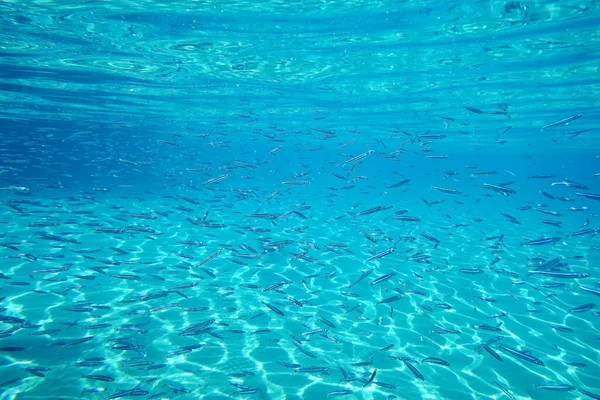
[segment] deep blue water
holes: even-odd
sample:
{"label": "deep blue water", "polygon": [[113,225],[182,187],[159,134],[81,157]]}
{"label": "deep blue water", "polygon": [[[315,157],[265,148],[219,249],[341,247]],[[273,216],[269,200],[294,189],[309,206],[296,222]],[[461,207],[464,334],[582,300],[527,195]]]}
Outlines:
{"label": "deep blue water", "polygon": [[599,55],[600,2],[437,1],[135,2],[4,1],[0,11],[0,399],[224,399],[232,397],[266,399],[503,399],[600,399],[600,271],[600,226]]}

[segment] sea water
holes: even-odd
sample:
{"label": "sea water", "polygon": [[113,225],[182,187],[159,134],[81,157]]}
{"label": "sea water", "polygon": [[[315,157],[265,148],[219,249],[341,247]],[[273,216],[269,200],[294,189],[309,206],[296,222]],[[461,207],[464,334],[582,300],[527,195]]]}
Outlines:
{"label": "sea water", "polygon": [[0,399],[225,399],[230,398],[285,399],[503,399],[600,399],[600,293],[598,85],[600,7],[598,2],[500,1],[315,1],[255,2],[237,1],[114,2],[8,1],[0,3],[0,269]]}

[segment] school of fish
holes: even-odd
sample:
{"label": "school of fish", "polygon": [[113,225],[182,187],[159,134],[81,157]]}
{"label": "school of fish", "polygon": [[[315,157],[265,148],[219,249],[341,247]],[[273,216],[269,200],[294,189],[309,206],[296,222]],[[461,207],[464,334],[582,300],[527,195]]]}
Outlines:
{"label": "school of fish", "polygon": [[[597,217],[600,194],[588,159],[580,181],[564,175],[560,165],[553,170],[537,170],[535,156],[524,154],[532,163],[528,170],[513,170],[506,159],[486,159],[486,169],[434,150],[448,134],[395,131],[385,141],[313,127],[323,145],[291,146],[264,132],[267,145],[240,147],[223,132],[217,144],[214,135],[186,133],[160,138],[138,136],[140,151],[114,149],[110,159],[71,153],[70,157],[96,171],[86,185],[69,183],[69,176],[38,177],[7,147],[0,157],[0,255],[3,265],[0,275],[0,397],[24,399],[31,393],[44,393],[45,398],[264,398],[417,398],[427,392],[439,398],[542,398],[550,393],[600,399],[600,312],[596,306],[600,292],[598,226]],[[547,122],[541,129],[572,137],[572,125],[586,120],[578,114]],[[38,164],[50,163],[54,138],[28,144]],[[467,105],[462,118],[480,117],[485,111]],[[115,126],[115,132],[138,133],[133,127]],[[68,137],[85,143],[90,132]],[[439,117],[449,124],[460,117]],[[56,131],[39,129],[40,137]]]}

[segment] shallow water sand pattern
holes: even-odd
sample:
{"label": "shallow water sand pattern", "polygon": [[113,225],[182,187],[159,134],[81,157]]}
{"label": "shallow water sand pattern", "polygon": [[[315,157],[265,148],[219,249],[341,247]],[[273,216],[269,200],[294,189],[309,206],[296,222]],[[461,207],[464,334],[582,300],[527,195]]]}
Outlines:
{"label": "shallow water sand pattern", "polygon": [[[272,191],[256,187],[239,192],[248,185],[233,175],[211,188],[150,193],[133,191],[79,192],[33,188],[25,192],[5,190],[3,213],[5,267],[3,274],[3,317],[21,318],[18,322],[5,320],[2,348],[23,347],[20,351],[3,351],[2,377],[19,380],[3,387],[5,398],[106,398],[121,390],[138,387],[150,395],[167,392],[155,398],[223,398],[236,394],[260,398],[323,398],[334,392],[358,398],[474,398],[503,395],[496,381],[520,399],[554,395],[535,386],[565,384],[589,391],[598,385],[597,317],[594,310],[572,313],[571,309],[594,301],[596,296],[579,288],[579,284],[598,289],[594,267],[596,234],[568,237],[582,221],[579,213],[567,211],[561,219],[571,229],[541,228],[536,209],[516,210],[539,196],[525,177],[517,195],[507,197],[494,193],[489,197],[479,181],[451,182],[465,192],[458,197],[408,183],[406,188],[382,196],[380,191],[393,182],[378,175],[354,189],[368,196],[381,195],[380,202],[323,196],[318,179],[335,185],[334,177],[320,177],[306,186],[292,186],[264,204]],[[587,272],[592,278],[562,280],[527,274],[545,260],[561,256],[561,264],[548,270]],[[521,238],[560,235],[564,238],[554,245],[520,246]],[[511,357],[498,346],[530,351],[545,367]],[[499,335],[505,338],[490,346],[502,357],[502,363],[476,346]],[[277,362],[327,368],[323,373],[300,372]],[[425,379],[420,381],[398,357],[408,357]],[[80,374],[111,376],[115,382],[82,379]],[[421,216],[419,223],[393,220],[398,214]],[[392,207],[372,214],[357,215],[377,204]],[[193,336],[180,335],[186,329],[208,320]],[[362,378],[343,382],[339,367]],[[449,366],[420,362],[429,356],[445,360]],[[498,210],[510,212],[522,225],[507,222]],[[247,217],[261,213],[278,215],[274,221]],[[383,258],[365,260],[393,246],[396,250]],[[445,201],[437,205],[426,205],[420,195]],[[26,371],[32,367],[44,367],[43,378]],[[390,272],[397,274],[375,285],[373,280]],[[350,288],[350,284],[371,268],[373,272]],[[565,282],[565,287],[543,288],[549,282]],[[555,200],[550,209],[564,211],[564,205]],[[209,211],[204,223],[189,222]],[[578,200],[576,204],[594,208],[592,201]],[[567,326],[568,332],[552,329],[550,325]],[[374,370],[378,370],[373,382],[365,385]],[[76,366],[80,361],[91,361],[93,366]],[[380,303],[397,294],[396,301]],[[227,225],[221,228],[209,228],[210,224]],[[293,342],[314,356],[304,354]],[[106,389],[101,395],[88,391]],[[285,314],[273,312],[265,303]],[[464,273],[478,268],[482,273]],[[212,260],[202,262],[220,250]]]}
{"label": "shallow water sand pattern", "polygon": [[311,1],[271,2],[123,1],[74,3],[45,1],[2,1],[0,12],[0,399],[326,399],[579,399],[600,397],[599,227],[598,90],[598,34],[600,2],[443,2]]}

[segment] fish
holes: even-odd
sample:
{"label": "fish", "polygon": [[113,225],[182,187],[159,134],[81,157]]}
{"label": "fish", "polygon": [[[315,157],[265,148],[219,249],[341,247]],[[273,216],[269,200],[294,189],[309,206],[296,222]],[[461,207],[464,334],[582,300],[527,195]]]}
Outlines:
{"label": "fish", "polygon": [[348,287],[351,288],[360,282],[368,276],[375,270],[373,269],[368,269],[370,270],[365,270],[360,276],[349,284]]}
{"label": "fish", "polygon": [[538,271],[542,271],[547,270],[554,267],[560,263],[563,259],[563,257],[559,256],[544,262],[538,267],[534,270]]}
{"label": "fish", "polygon": [[367,233],[363,231],[363,230],[359,228],[359,230],[363,235],[366,238],[371,242],[373,243],[377,243],[377,240]]}
{"label": "fish", "polygon": [[565,332],[572,332],[572,329],[565,326],[553,325],[548,325],[553,329],[554,329],[558,331]]}
{"label": "fish", "polygon": [[277,361],[277,363],[287,368],[291,368],[296,369],[300,368],[302,366],[299,364],[294,363],[290,363],[279,361]]}
{"label": "fish", "polygon": [[554,178],[557,176],[553,174],[538,174],[536,175],[532,175],[528,176],[528,179],[549,179]]}
{"label": "fish", "polygon": [[132,396],[144,396],[150,393],[149,392],[149,391],[141,389],[137,386],[136,388],[128,390],[119,390],[117,389],[116,393],[106,398],[106,400],[111,400]]}
{"label": "fish", "polygon": [[473,107],[467,106],[463,106],[465,109],[473,113],[478,114],[483,114],[484,112],[479,109]]}
{"label": "fish", "polygon": [[581,393],[591,398],[598,400],[600,400],[600,394],[598,394],[582,389],[578,389],[580,393]]}
{"label": "fish", "polygon": [[347,389],[343,390],[332,391],[327,394],[327,397],[337,397],[346,396],[354,394],[355,393],[351,390]]}
{"label": "fish", "polygon": [[521,243],[521,246],[535,246],[549,244],[554,244],[562,239],[561,237],[543,237],[541,238],[535,239]]}
{"label": "fish", "polygon": [[25,348],[24,347],[16,346],[2,346],[4,347],[0,347],[0,352],[17,352],[25,350]]}
{"label": "fish", "polygon": [[330,370],[329,367],[302,367],[295,370],[296,372],[313,373],[320,373],[328,375]]}
{"label": "fish", "polygon": [[425,381],[425,378],[420,371],[409,362],[405,360],[403,360],[403,363],[406,365],[416,378],[422,381]]}
{"label": "fish", "polygon": [[351,158],[347,160],[342,164],[345,166],[347,164],[356,162],[366,158],[373,154],[374,152],[373,150],[369,150],[365,152]]}
{"label": "fish", "polygon": [[569,309],[569,312],[572,313],[577,313],[581,312],[588,311],[595,307],[595,304],[593,303],[586,303],[586,304],[576,307]]}
{"label": "fish", "polygon": [[485,183],[484,182],[483,187],[491,190],[501,194],[505,196],[508,196],[513,195],[518,193],[515,190],[505,187],[497,185],[489,184]]}
{"label": "fish", "polygon": [[541,385],[535,385],[538,390],[561,391],[570,391],[575,390],[575,387],[571,385],[565,384],[545,384]]}
{"label": "fish", "polygon": [[450,363],[442,359],[434,357],[428,357],[421,360],[421,363],[429,363],[443,366],[450,367]]}
{"label": "fish", "polygon": [[486,343],[482,343],[480,346],[489,354],[499,361],[501,361],[502,363],[503,360],[499,354],[487,344]]}
{"label": "fish", "polygon": [[500,213],[506,218],[511,222],[519,225],[522,223],[518,221],[518,219],[510,215],[505,213]]}
{"label": "fish", "polygon": [[280,310],[276,307],[270,304],[263,301],[261,301],[262,303],[270,309],[277,314],[281,316],[285,316],[285,314]]}
{"label": "fish", "polygon": [[204,182],[203,184],[206,185],[217,183],[222,181],[231,176],[231,174],[229,173],[227,173],[211,178]]}
{"label": "fish", "polygon": [[590,293],[594,294],[595,295],[600,296],[600,290],[588,287],[581,285],[579,285],[579,288],[584,291]]}
{"label": "fish", "polygon": [[394,252],[395,252],[396,248],[394,247],[390,247],[390,248],[380,252],[368,258],[367,261],[370,261],[375,259],[379,259],[384,257]]}
{"label": "fish", "polygon": [[583,190],[590,190],[589,186],[581,184],[567,180],[565,180],[561,182],[555,182],[550,185],[553,186],[561,186],[570,187]]}
{"label": "fish", "polygon": [[545,363],[541,360],[535,357],[528,353],[525,353],[521,351],[508,347],[504,345],[499,345],[499,348],[516,357],[534,364],[541,366],[545,366]]}
{"label": "fish", "polygon": [[376,304],[387,304],[401,299],[405,296],[401,295],[394,295],[392,296],[381,300]]}
{"label": "fish", "polygon": [[377,373],[377,369],[374,369],[372,373],[371,373],[369,378],[365,384],[362,386],[364,387],[368,386],[371,382],[372,383]]}
{"label": "fish", "polygon": [[405,179],[403,180],[388,186],[386,188],[390,189],[393,188],[397,188],[403,186],[411,181],[409,180],[411,179]]}
{"label": "fish", "polygon": [[392,272],[387,274],[386,274],[379,277],[373,280],[371,284],[372,286],[378,284],[382,282],[390,279],[396,276],[398,274],[394,272]]}
{"label": "fish", "polygon": [[509,390],[502,386],[499,382],[495,381],[493,382],[502,390],[505,395],[514,400],[515,398],[515,397]]}
{"label": "fish", "polygon": [[528,275],[540,275],[557,278],[572,279],[581,279],[589,277],[589,273],[583,272],[562,272],[542,271],[528,271]]}
{"label": "fish", "polygon": [[433,186],[432,189],[443,193],[450,194],[462,194],[462,192],[458,190],[438,187]]}
{"label": "fish", "polygon": [[77,339],[61,344],[61,348],[73,346],[87,342],[93,339],[95,337],[93,336],[89,336],[85,337]]}
{"label": "fish", "polygon": [[82,378],[86,378],[87,379],[100,381],[105,382],[113,382],[115,379],[112,377],[104,375],[82,375]]}
{"label": "fish", "polygon": [[569,123],[582,117],[584,115],[582,114],[576,114],[546,125],[542,126],[541,130],[542,130],[560,125],[564,125],[569,124]]}
{"label": "fish", "polygon": [[600,194],[582,193],[577,192],[576,195],[582,197],[598,201],[599,199],[600,201]]}

